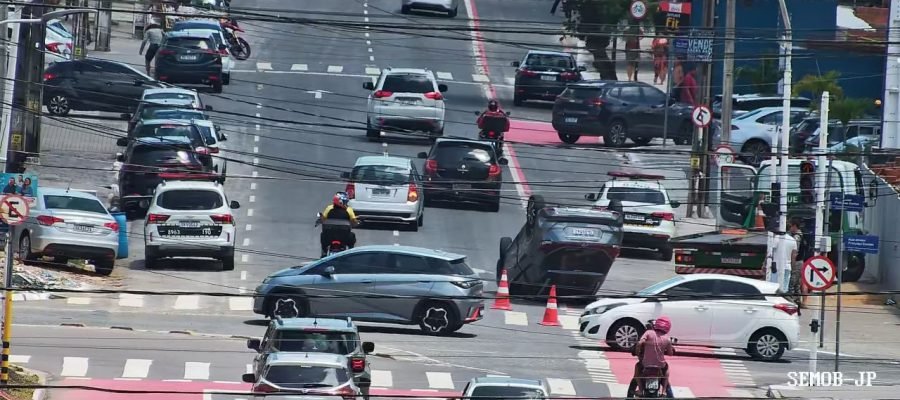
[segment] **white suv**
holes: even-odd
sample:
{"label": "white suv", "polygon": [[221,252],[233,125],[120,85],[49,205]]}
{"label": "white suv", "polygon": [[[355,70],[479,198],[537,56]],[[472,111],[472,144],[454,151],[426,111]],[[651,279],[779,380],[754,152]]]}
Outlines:
{"label": "white suv", "polygon": [[403,132],[427,132],[432,137],[442,136],[444,128],[445,108],[443,93],[447,91],[447,85],[438,84],[433,72],[427,69],[389,68],[383,70],[376,82],[365,82],[363,88],[373,91],[368,97],[367,120],[367,137],[371,139],[379,139],[382,130],[395,130]]}
{"label": "white suv", "polygon": [[241,207],[237,201],[228,201],[221,183],[206,181],[164,181],[157,187],[145,221],[144,235],[145,251],[145,267],[152,270],[160,258],[169,257],[207,257],[222,260],[224,270],[234,270],[234,247],[236,231],[232,210]]}

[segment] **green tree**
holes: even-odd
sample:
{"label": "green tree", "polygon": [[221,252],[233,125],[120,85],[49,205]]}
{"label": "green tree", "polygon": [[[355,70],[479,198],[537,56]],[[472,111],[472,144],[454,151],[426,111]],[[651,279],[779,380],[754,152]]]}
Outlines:
{"label": "green tree", "polygon": [[[620,25],[625,24],[630,31],[642,26],[650,28],[659,4],[655,1],[647,2],[648,14],[640,21],[636,21],[630,18],[629,11],[632,0],[569,0],[570,5],[579,17],[577,21],[568,23],[569,29],[575,31],[577,37],[585,41],[585,48],[594,56],[594,66],[600,75],[602,79],[617,80],[616,67],[606,50],[619,33]],[[645,32],[650,30],[645,28]]]}
{"label": "green tree", "polygon": [[832,100],[830,104],[830,109],[834,111],[834,102],[843,98],[843,91],[838,81],[841,74],[837,71],[829,71],[822,75],[806,75],[800,80],[794,83],[792,90],[795,96],[808,93],[812,95],[812,103],[810,109],[817,110],[821,103],[821,97],[824,92],[828,91]]}
{"label": "green tree", "polygon": [[765,57],[755,66],[743,66],[736,68],[735,73],[736,78],[743,81],[749,82],[755,93],[764,94],[773,94],[777,93],[777,85],[782,76],[779,66],[774,58]]}
{"label": "green tree", "polygon": [[829,102],[829,116],[833,117],[845,125],[851,120],[863,117],[872,108],[874,101],[870,99],[856,98],[838,98],[837,100]]}

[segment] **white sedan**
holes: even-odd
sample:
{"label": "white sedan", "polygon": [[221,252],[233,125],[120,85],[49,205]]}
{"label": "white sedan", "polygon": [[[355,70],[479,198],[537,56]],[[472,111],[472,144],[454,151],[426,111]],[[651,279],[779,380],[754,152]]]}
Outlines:
{"label": "white sedan", "polygon": [[680,275],[658,283],[636,293],[635,298],[617,298],[601,299],[587,306],[579,321],[581,334],[585,338],[603,340],[614,349],[631,350],[644,331],[647,321],[665,315],[673,322],[669,336],[677,339],[679,344],[743,349],[754,358],[770,361],[779,360],[785,351],[796,347],[799,341],[799,314],[797,306],[777,293],[778,284],[734,276],[715,274]]}

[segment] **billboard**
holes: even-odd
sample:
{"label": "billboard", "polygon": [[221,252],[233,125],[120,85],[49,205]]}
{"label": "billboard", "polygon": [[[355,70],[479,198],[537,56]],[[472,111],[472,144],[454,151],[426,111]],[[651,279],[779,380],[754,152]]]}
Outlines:
{"label": "billboard", "polygon": [[25,197],[29,200],[29,205],[33,205],[37,191],[39,180],[37,175],[25,173],[20,174],[10,173],[2,173],[0,176],[0,194],[16,194]]}

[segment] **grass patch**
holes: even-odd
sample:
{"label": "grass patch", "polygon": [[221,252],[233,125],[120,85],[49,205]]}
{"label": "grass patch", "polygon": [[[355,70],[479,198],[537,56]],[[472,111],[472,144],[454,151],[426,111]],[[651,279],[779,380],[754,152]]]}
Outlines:
{"label": "grass patch", "polygon": [[[28,373],[19,367],[11,366],[10,371],[10,385],[39,385],[40,381],[37,375]],[[17,400],[31,400],[35,389],[17,389],[9,389],[7,393]]]}

